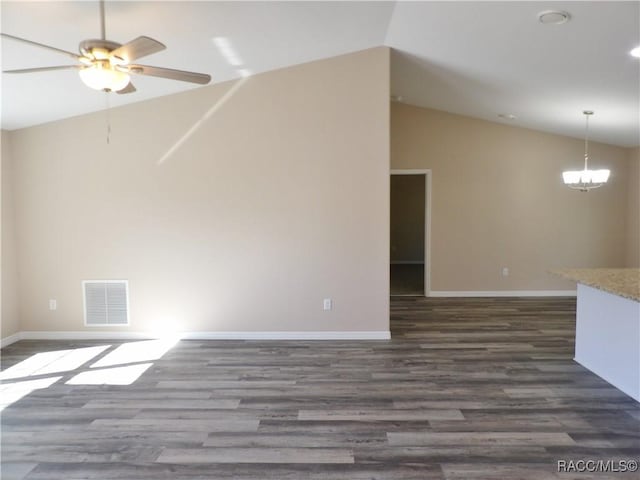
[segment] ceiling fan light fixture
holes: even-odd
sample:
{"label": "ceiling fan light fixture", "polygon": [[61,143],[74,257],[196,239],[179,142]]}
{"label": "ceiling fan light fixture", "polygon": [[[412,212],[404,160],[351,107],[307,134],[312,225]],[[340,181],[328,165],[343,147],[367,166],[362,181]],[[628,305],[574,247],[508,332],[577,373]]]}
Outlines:
{"label": "ceiling fan light fixture", "polygon": [[130,83],[130,76],[126,73],[112,68],[108,62],[104,64],[100,62],[96,62],[91,66],[79,70],[79,75],[84,84],[93,89],[98,90],[118,91],[123,89]]}

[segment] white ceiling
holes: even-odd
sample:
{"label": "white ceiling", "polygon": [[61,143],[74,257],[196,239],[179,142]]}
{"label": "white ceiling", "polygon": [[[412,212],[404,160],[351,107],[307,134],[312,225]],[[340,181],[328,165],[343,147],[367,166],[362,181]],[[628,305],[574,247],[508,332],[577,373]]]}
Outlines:
{"label": "white ceiling", "polygon": [[[139,60],[144,64],[209,73],[217,83],[239,77],[241,68],[257,73],[382,45],[392,46],[392,94],[402,96],[402,102],[581,138],[584,133],[583,109],[595,110],[591,123],[592,139],[623,146],[640,145],[640,61],[627,53],[640,43],[640,2],[222,2],[108,1],[106,5],[106,38],[122,43],[144,34],[167,44],[167,50]],[[16,129],[106,108],[107,96],[83,86],[74,70],[17,75],[2,74],[2,129]],[[99,36],[98,3],[94,1],[57,2],[1,1],[2,32],[76,52],[79,41]],[[68,64],[66,57],[6,39],[2,41],[2,70]],[[194,88],[191,84],[150,77],[135,76],[136,94],[108,96],[111,107]],[[536,13],[550,8],[570,11],[573,19],[564,25],[540,25]],[[211,40],[215,37],[228,38],[244,65],[230,66]],[[497,117],[501,112],[518,116],[512,122]]]}

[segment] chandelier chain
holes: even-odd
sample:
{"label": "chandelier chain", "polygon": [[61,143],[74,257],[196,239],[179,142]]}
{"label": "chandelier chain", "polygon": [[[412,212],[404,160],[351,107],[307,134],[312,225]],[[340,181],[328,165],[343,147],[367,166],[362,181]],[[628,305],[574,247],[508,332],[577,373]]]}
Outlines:
{"label": "chandelier chain", "polygon": [[588,149],[589,129],[589,118],[590,114],[585,112],[586,122],[585,144],[585,152],[584,156],[585,160],[585,170],[588,170]]}

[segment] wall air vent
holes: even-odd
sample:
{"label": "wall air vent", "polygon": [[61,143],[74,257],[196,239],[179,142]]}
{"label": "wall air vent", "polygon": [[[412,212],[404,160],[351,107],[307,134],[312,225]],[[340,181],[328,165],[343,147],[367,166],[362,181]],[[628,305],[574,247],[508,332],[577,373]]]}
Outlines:
{"label": "wall air vent", "polygon": [[84,309],[85,326],[116,326],[129,325],[128,304],[128,282],[125,280],[86,280],[82,282],[83,287]]}

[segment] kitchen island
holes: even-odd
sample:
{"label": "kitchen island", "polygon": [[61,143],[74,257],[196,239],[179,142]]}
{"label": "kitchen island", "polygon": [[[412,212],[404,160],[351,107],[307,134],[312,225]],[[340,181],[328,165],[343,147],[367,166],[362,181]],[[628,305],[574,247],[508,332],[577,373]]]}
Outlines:
{"label": "kitchen island", "polygon": [[570,269],[554,270],[553,273],[577,282],[577,305],[576,322],[575,361],[579,363],[640,403],[640,268],[585,268],[583,269]]}

